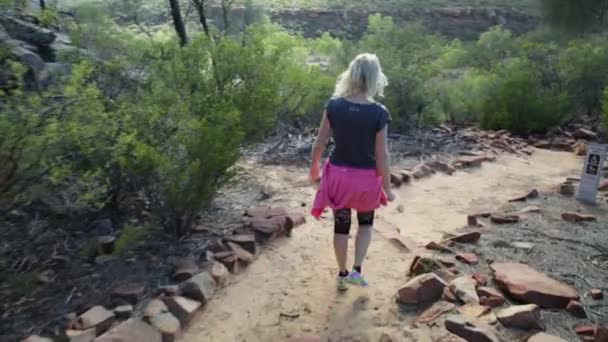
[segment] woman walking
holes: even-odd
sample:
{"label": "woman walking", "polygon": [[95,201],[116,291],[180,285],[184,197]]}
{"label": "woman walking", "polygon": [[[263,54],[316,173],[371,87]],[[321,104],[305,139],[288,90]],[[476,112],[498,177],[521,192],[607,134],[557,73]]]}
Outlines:
{"label": "woman walking", "polygon": [[[387,126],[390,121],[390,115],[385,107],[373,99],[383,96],[383,90],[388,84],[377,57],[372,54],[363,54],[358,56],[350,63],[349,67],[338,79],[333,97],[327,103],[317,138],[313,147],[310,174],[311,180],[320,182],[311,214],[318,219],[326,207],[333,209],[334,219],[334,248],[339,270],[337,281],[338,291],[348,290],[348,283],[363,286],[369,285],[362,275],[362,264],[371,240],[375,210],[393,200],[394,196],[390,187],[390,161],[387,146]],[[355,244],[354,266],[349,274],[347,267],[348,240],[351,226],[352,209],[357,212],[358,228]],[[335,148],[328,161],[321,167],[321,157],[331,135],[335,140]]]}

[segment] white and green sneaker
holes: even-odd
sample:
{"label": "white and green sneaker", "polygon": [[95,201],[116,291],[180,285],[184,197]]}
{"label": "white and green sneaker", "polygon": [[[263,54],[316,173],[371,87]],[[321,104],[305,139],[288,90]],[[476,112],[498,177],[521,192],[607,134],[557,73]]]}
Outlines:
{"label": "white and green sneaker", "polygon": [[339,276],[337,278],[337,290],[340,291],[344,291],[348,290],[348,276],[345,277]]}

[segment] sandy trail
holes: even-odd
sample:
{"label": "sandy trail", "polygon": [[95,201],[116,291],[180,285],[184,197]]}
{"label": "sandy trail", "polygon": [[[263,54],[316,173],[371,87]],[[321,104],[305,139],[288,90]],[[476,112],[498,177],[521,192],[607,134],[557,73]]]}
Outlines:
{"label": "sandy trail", "polygon": [[[295,230],[292,237],[278,241],[269,246],[246,271],[232,279],[231,284],[219,292],[204,311],[194,318],[181,341],[287,341],[290,337],[315,336],[329,338],[333,341],[378,341],[382,333],[386,332],[405,341],[431,341],[431,333],[420,330],[409,330],[407,326],[415,317],[414,313],[403,312],[393,301],[396,291],[406,278],[406,268],[413,255],[399,250],[386,239],[387,235],[397,231],[419,245],[461,228],[466,224],[466,214],[494,209],[509,199],[526,193],[533,188],[548,191],[566,177],[579,175],[582,163],[579,158],[570,153],[537,150],[528,160],[509,155],[500,157],[497,162],[484,164],[482,168],[457,172],[454,176],[437,175],[397,190],[398,199],[387,208],[382,209],[377,216],[376,232],[363,268],[371,286],[367,288],[352,288],[343,295],[335,290],[335,262],[331,241],[331,214],[318,222],[309,218],[309,223]],[[271,204],[295,207],[311,202],[314,191],[305,180],[306,170],[288,170],[278,167],[264,169],[264,176],[269,185],[283,190],[271,200]],[[352,235],[350,257],[352,261]]]}

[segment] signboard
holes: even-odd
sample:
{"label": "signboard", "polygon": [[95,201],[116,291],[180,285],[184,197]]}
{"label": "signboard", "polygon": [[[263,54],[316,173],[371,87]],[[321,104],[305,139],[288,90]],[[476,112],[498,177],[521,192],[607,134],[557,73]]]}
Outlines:
{"label": "signboard", "polygon": [[595,204],[600,181],[602,178],[603,167],[606,160],[608,145],[596,144],[589,144],[588,152],[585,161],[580,184],[577,196],[578,199],[584,202]]}

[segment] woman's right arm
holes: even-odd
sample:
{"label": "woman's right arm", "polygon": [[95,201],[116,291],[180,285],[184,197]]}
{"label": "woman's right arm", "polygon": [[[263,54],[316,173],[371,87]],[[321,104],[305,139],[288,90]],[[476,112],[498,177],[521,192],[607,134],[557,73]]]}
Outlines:
{"label": "woman's right arm", "polygon": [[377,173],[382,177],[383,187],[388,197],[389,201],[393,201],[395,197],[391,190],[390,175],[390,156],[388,151],[387,134],[387,126],[386,126],[376,134],[376,149],[375,153],[376,157]]}

